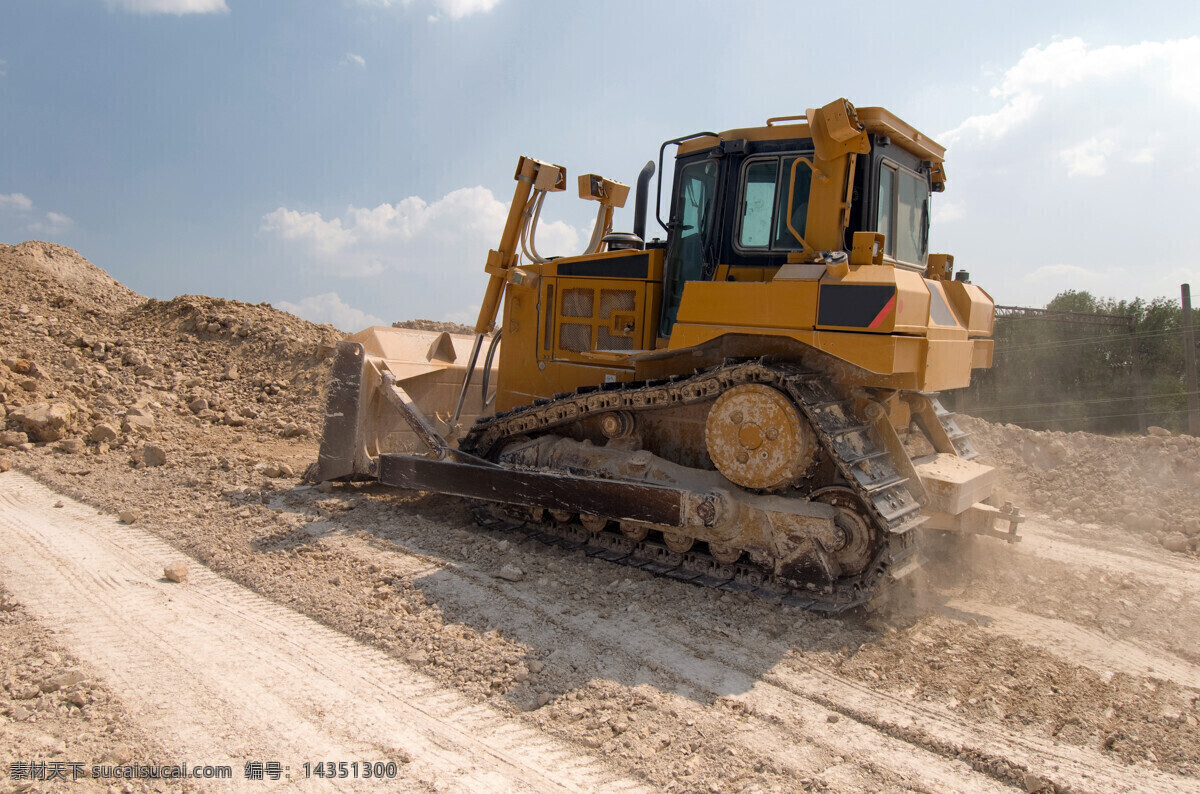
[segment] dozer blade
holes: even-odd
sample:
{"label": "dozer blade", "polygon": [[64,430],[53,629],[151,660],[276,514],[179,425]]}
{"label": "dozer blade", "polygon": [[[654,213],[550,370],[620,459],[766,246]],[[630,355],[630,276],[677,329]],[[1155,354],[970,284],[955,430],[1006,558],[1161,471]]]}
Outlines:
{"label": "dozer blade", "polygon": [[[327,397],[323,434],[317,465],[310,478],[315,481],[377,477],[378,456],[388,453],[428,452],[433,446],[453,443],[460,432],[441,419],[453,413],[475,337],[465,335],[375,326],[352,336],[338,344]],[[480,387],[484,370],[477,368],[459,424],[466,428],[487,411]],[[489,382],[496,383],[495,369],[490,372]],[[412,423],[414,407],[420,420]]]}

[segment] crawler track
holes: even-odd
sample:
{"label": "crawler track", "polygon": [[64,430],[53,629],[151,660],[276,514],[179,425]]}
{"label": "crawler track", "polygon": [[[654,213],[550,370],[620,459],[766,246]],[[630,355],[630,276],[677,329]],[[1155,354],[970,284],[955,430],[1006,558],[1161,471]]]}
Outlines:
{"label": "crawler track", "polygon": [[[754,594],[819,611],[838,612],[865,605],[884,591],[900,569],[909,570],[921,561],[919,533],[914,531],[923,520],[919,505],[887,451],[878,445],[848,399],[841,395],[828,376],[793,363],[762,359],[748,362],[730,362],[695,374],[654,381],[610,384],[585,388],[477,421],[459,445],[464,452],[493,459],[508,438],[546,435],[607,412],[622,411],[638,416],[711,401],[730,388],[745,384],[766,384],[788,395],[816,432],[823,454],[834,462],[839,477],[835,483],[853,489],[877,534],[870,564],[861,574],[840,578],[831,585],[813,584],[800,589],[745,561],[725,565],[698,546],[680,554],[653,540],[633,541],[611,527],[593,533],[578,525],[535,520],[510,509],[499,515],[493,510],[475,511],[481,524],[496,529],[520,531],[544,543],[584,550],[590,555],[693,583]],[[939,419],[961,438],[951,416],[939,408]]]}

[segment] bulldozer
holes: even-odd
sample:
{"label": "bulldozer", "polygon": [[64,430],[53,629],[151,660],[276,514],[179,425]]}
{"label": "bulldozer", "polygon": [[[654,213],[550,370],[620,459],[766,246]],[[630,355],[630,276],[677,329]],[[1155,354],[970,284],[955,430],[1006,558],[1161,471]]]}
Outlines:
{"label": "bulldozer", "polygon": [[[630,187],[593,173],[577,177],[579,197],[598,203],[592,235],[581,255],[540,255],[535,236],[545,198],[569,185],[565,167],[521,156],[514,193],[498,247],[485,257],[487,282],[473,335],[374,326],[339,343],[333,364],[315,480],[364,480],[469,498],[484,526],[521,530],[536,539],[685,581],[765,596],[830,613],[867,605],[922,565],[928,538],[945,533],[1017,539],[1020,511],[996,499],[997,471],[981,463],[969,437],[937,394],[969,385],[972,370],[991,366],[994,302],[948,255],[928,253],[930,196],[945,187],[944,148],[887,110],[838,100],[800,115],[772,118],[762,126],[687,135],[664,142],[636,178],[633,232],[613,232],[614,213],[625,206]],[[653,215],[666,236],[646,240],[651,181],[657,173]],[[676,162],[665,203],[663,161],[669,150]]]}

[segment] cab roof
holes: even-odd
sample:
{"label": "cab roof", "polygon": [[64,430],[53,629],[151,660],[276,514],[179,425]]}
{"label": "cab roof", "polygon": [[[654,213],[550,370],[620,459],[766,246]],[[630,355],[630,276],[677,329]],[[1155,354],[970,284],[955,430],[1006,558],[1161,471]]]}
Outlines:
{"label": "cab roof", "polygon": [[[878,107],[856,108],[858,120],[867,132],[888,137],[892,143],[924,160],[939,164],[944,161],[945,147],[917,130],[884,108]],[[811,137],[805,115],[769,118],[765,126],[734,129],[721,132],[716,136],[705,135],[685,141],[679,146],[678,155],[684,155],[714,147],[724,140],[743,140],[756,141],[801,139]]]}

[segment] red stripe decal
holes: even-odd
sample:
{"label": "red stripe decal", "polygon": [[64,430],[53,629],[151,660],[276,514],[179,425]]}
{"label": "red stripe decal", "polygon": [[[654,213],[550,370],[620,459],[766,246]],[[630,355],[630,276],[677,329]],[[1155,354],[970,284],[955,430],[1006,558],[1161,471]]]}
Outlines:
{"label": "red stripe decal", "polygon": [[891,313],[896,301],[894,293],[893,295],[876,316],[867,327],[874,329],[881,325],[886,316]]}

